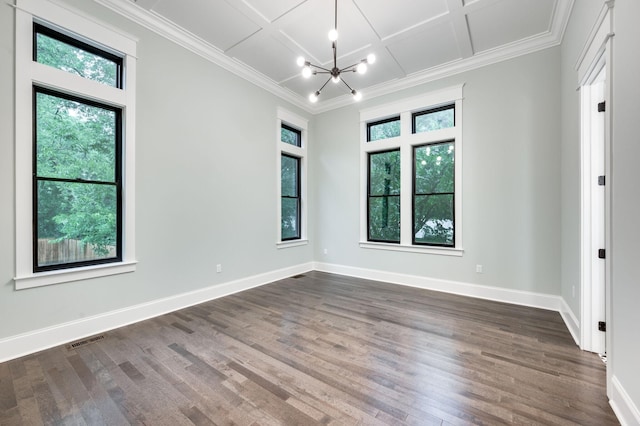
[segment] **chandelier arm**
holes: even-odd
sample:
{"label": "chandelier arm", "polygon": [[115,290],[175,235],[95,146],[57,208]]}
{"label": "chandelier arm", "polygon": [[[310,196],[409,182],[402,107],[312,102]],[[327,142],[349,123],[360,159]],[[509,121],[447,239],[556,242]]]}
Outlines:
{"label": "chandelier arm", "polygon": [[317,73],[331,73],[331,70],[328,69],[311,63],[309,63],[308,66],[311,67],[312,67],[323,71],[317,71]]}
{"label": "chandelier arm", "polygon": [[349,66],[340,69],[340,72],[352,72],[350,71],[356,72],[356,70],[355,68],[363,61],[359,61],[359,62]]}
{"label": "chandelier arm", "polygon": [[348,88],[350,92],[353,92],[354,88],[353,90],[352,87],[343,79],[340,80],[348,87]]}
{"label": "chandelier arm", "polygon": [[329,82],[330,80],[331,82],[331,77],[320,87],[321,88],[317,90],[317,92],[321,92],[324,88]]}

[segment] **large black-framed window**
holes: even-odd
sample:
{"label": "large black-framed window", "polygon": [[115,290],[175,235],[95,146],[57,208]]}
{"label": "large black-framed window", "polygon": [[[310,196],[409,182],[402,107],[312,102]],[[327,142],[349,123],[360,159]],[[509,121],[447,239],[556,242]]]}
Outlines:
{"label": "large black-framed window", "polygon": [[400,186],[401,182],[400,167],[400,149],[375,152],[368,154],[367,189],[367,241],[379,242],[400,243]]}
{"label": "large black-framed window", "polygon": [[281,156],[281,240],[284,241],[296,240],[301,238],[301,194],[300,190],[301,186],[301,159],[297,157],[283,153]]}
{"label": "large black-framed window", "polygon": [[455,152],[455,140],[427,144],[413,147],[413,221],[412,244],[421,245],[451,247],[455,247],[455,168],[454,164]]}
{"label": "large black-framed window", "polygon": [[85,266],[122,261],[122,110],[102,103],[44,88],[33,86],[33,267],[36,272]]}
{"label": "large black-framed window", "polygon": [[123,88],[123,58],[119,56],[38,23],[33,22],[33,61],[40,63],[107,85],[118,88]]}

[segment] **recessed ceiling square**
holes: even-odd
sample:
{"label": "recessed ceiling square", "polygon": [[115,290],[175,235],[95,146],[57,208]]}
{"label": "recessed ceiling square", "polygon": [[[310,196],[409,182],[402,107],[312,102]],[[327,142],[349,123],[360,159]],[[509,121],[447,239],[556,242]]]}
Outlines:
{"label": "recessed ceiling square", "polygon": [[461,57],[453,26],[451,22],[444,22],[434,26],[425,27],[422,31],[414,33],[412,37],[401,39],[389,45],[388,49],[405,72],[410,74],[452,61]]}
{"label": "recessed ceiling square", "polygon": [[433,19],[448,12],[447,0],[433,0],[429,1],[419,0],[405,0],[392,4],[387,0],[356,0],[357,6],[367,18],[380,38],[384,39],[392,35],[395,35],[415,26]]}
{"label": "recessed ceiling square", "polygon": [[161,0],[151,9],[156,13],[184,28],[199,37],[224,51],[261,29],[258,25],[254,23],[223,0],[183,0],[179,1],[169,0]]}
{"label": "recessed ceiling square", "polygon": [[471,12],[467,16],[474,52],[480,52],[501,46],[508,43],[530,37],[550,31],[554,9],[558,0],[502,0]]}

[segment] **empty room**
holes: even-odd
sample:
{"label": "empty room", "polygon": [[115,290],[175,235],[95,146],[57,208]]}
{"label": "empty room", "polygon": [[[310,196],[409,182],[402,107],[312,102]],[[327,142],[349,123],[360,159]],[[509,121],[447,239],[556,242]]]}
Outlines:
{"label": "empty room", "polygon": [[640,268],[640,227],[636,224],[640,209],[640,83],[640,1],[627,0],[1,0],[0,13],[0,425],[625,425],[640,425]]}

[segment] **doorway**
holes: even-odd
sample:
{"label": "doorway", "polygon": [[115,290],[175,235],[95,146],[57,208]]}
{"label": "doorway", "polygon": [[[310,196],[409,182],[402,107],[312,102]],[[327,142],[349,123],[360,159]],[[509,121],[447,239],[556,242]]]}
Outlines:
{"label": "doorway", "polygon": [[607,133],[609,127],[606,102],[609,88],[605,55],[601,55],[581,87],[581,111],[582,133],[581,138],[582,168],[582,244],[581,323],[581,349],[593,352],[606,356],[606,341],[607,269],[609,265],[607,258],[607,247],[608,213],[609,205],[607,198],[609,193],[607,177],[608,170],[607,163],[609,149]]}

